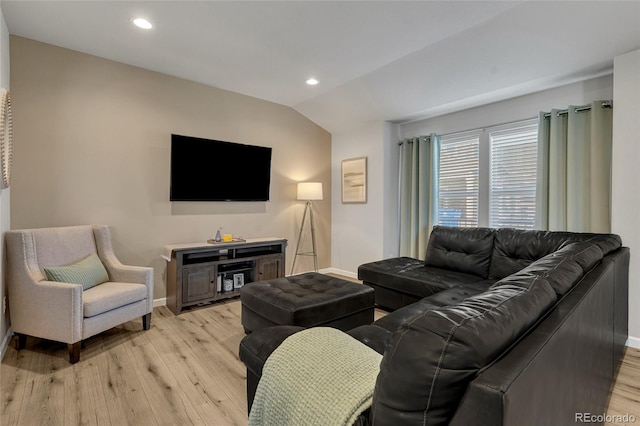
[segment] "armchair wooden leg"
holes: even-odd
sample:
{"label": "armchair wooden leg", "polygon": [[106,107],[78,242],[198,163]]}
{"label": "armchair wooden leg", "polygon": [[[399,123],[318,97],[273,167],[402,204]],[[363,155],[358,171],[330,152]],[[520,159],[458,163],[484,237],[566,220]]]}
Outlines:
{"label": "armchair wooden leg", "polygon": [[149,330],[151,325],[151,313],[145,314],[147,315],[142,316],[143,329],[145,330]]}
{"label": "armchair wooden leg", "polygon": [[15,349],[18,351],[25,348],[26,345],[27,335],[18,333],[15,333],[16,337],[15,342]]}
{"label": "armchair wooden leg", "polygon": [[80,358],[81,345],[81,341],[72,344],[68,344],[69,354],[70,364],[74,364],[78,362]]}

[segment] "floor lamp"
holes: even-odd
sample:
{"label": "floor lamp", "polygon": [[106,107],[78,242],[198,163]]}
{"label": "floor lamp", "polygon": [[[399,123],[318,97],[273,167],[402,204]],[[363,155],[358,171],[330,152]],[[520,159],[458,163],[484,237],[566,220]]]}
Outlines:
{"label": "floor lamp", "polygon": [[[291,271],[291,275],[293,275],[296,261],[298,256],[313,256],[314,264],[314,270],[318,273],[317,256],[315,233],[315,225],[313,213],[312,202],[314,200],[323,200],[322,182],[301,182],[297,184],[297,200],[306,201],[306,204],[301,224],[294,258]],[[312,245],[312,251],[308,252],[300,252],[300,246],[302,235],[306,222],[307,213],[309,213],[310,221]]]}

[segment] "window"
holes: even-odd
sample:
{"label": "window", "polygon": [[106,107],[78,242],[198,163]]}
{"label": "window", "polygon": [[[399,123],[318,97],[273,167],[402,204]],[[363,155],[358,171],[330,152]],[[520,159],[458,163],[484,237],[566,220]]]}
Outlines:
{"label": "window", "polygon": [[508,227],[524,229],[533,229],[535,224],[536,175],[537,159],[537,119],[460,134],[444,135],[441,139],[438,178],[438,223],[447,226],[473,227],[477,226]]}
{"label": "window", "polygon": [[451,137],[443,137],[441,141],[438,176],[438,210],[439,224],[447,226],[462,226],[473,227],[478,226],[478,199],[479,177],[479,139],[476,134]]}
{"label": "window", "polygon": [[536,199],[537,136],[537,123],[506,130],[498,131],[490,133],[490,184],[489,195],[490,199],[489,220],[490,226],[495,228],[506,227],[525,229],[535,229]]}

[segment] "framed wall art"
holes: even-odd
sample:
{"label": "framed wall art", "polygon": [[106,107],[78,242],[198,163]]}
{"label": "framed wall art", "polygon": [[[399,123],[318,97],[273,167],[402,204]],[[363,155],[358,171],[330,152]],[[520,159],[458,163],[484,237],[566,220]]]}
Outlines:
{"label": "framed wall art", "polygon": [[356,158],[346,159],[342,161],[341,168],[342,196],[342,204],[363,204],[367,202],[367,157],[358,157]]}

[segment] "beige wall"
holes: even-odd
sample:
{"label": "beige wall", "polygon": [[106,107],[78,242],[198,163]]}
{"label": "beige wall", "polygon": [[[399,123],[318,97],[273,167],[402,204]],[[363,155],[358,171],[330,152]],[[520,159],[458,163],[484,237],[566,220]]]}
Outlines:
{"label": "beige wall", "polygon": [[[397,233],[397,192],[388,186],[393,182],[393,172],[387,166],[397,158],[390,148],[397,147],[390,135],[391,123],[377,121],[356,129],[332,135],[333,178],[332,223],[332,266],[336,272],[356,278],[358,266],[364,263],[392,257],[394,253],[390,253],[398,244],[387,244],[386,238],[390,232]],[[344,159],[367,156],[367,204],[342,204],[341,199],[341,163]]]}
{"label": "beige wall", "polygon": [[[12,88],[14,105],[14,169],[11,206],[11,228],[38,227],[96,223],[112,224],[117,255],[126,263],[156,267],[155,298],[165,297],[165,263],[160,257],[164,244],[202,241],[213,237],[217,228],[247,238],[275,236],[289,239],[287,270],[289,274],[304,204],[295,201],[295,181],[313,180],[324,182],[325,200],[315,202],[319,260],[320,268],[330,267],[331,187],[331,135],[291,108],[19,37],[10,38]],[[271,201],[252,203],[169,203],[170,133],[273,147]],[[211,159],[212,182],[221,185],[234,176],[216,176],[215,163],[225,159]],[[296,263],[296,272],[312,269],[309,256]],[[238,173],[242,175],[242,164],[238,164]]]}

